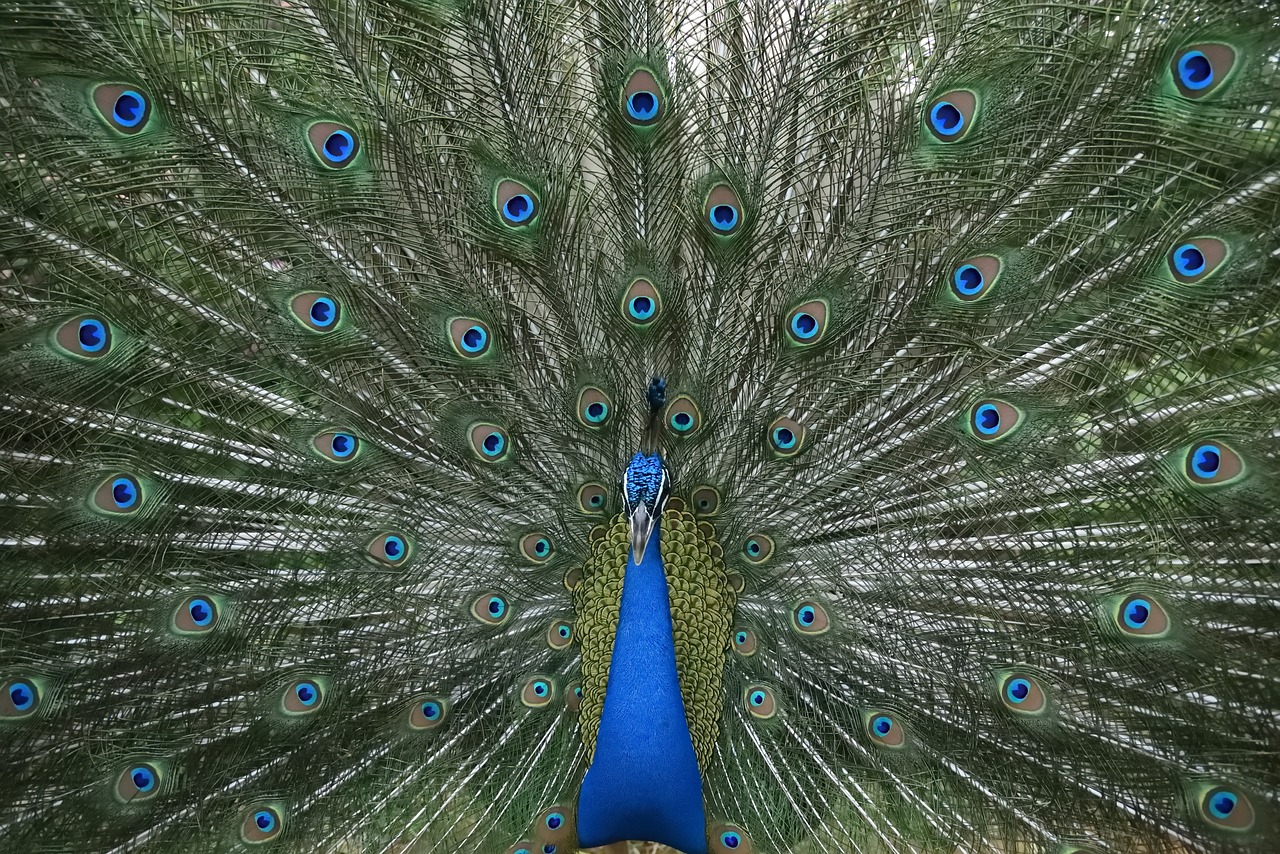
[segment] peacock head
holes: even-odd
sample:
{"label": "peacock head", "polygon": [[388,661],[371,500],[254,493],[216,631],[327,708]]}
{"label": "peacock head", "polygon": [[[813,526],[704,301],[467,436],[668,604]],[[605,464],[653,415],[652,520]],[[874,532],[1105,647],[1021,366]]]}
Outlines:
{"label": "peacock head", "polygon": [[633,457],[624,474],[622,483],[625,508],[630,528],[630,547],[634,564],[639,565],[653,530],[665,507],[671,491],[671,476],[660,455],[638,452]]}

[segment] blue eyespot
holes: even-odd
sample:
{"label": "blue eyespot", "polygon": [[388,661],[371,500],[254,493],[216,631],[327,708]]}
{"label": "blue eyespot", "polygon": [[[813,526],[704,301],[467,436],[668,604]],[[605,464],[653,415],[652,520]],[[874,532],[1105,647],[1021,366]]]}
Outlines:
{"label": "blue eyespot", "polygon": [[531,196],[525,193],[518,193],[507,199],[502,208],[503,214],[508,221],[514,224],[520,224],[529,219],[533,214],[534,206]]}
{"label": "blue eyespot", "polygon": [[135,788],[140,792],[146,793],[155,787],[156,783],[154,774],[147,768],[140,766],[130,770],[130,778]]}
{"label": "blue eyespot", "polygon": [[656,310],[656,306],[653,300],[647,296],[635,296],[628,303],[628,312],[635,320],[642,321],[646,320],[652,317]]}
{"label": "blue eyespot", "polygon": [[631,94],[627,100],[627,111],[629,116],[638,121],[649,121],[656,117],[659,107],[659,100],[655,93],[648,91],[638,91]]}
{"label": "blue eyespot", "polygon": [[15,681],[10,684],[8,690],[9,699],[14,709],[19,712],[24,712],[32,709],[36,701],[36,691],[29,683],[22,681]]}
{"label": "blue eyespot", "polygon": [[317,701],[319,697],[319,691],[314,683],[304,681],[295,685],[295,694],[300,703],[304,706],[309,707],[314,705]]}
{"label": "blue eyespot", "polygon": [[355,145],[355,141],[351,133],[345,130],[334,130],[326,139],[322,147],[324,157],[331,163],[341,163],[349,158]]}
{"label": "blue eyespot", "polygon": [[484,350],[488,342],[488,334],[486,330],[478,325],[472,325],[465,330],[462,335],[461,345],[463,350],[468,353],[478,353]]}
{"label": "blue eyespot", "polygon": [[950,102],[944,100],[936,103],[930,111],[930,123],[935,132],[943,136],[953,136],[959,133],[963,128],[965,121],[964,117],[960,109]]}
{"label": "blue eyespot", "polygon": [[544,697],[548,695],[550,691],[549,683],[542,680],[535,680],[532,686],[533,693],[539,697]]}
{"label": "blue eyespot", "polygon": [[713,228],[719,231],[725,232],[733,230],[737,226],[739,219],[739,214],[736,206],[725,203],[712,205],[709,212],[709,221]]}
{"label": "blue eyespot", "polygon": [[887,736],[892,730],[894,725],[892,719],[885,715],[881,715],[874,718],[872,722],[872,729],[881,736]]}
{"label": "blue eyespot", "polygon": [[738,833],[731,831],[726,831],[720,834],[720,842],[723,847],[730,849],[737,849],[741,844],[741,838]]}
{"label": "blue eyespot", "polygon": [[337,317],[337,308],[333,299],[326,297],[320,297],[313,302],[309,310],[309,317],[316,328],[326,328],[332,325]]}
{"label": "blue eyespot", "polygon": [[112,117],[115,122],[125,128],[133,128],[139,125],[146,116],[147,108],[146,98],[136,90],[127,89],[118,95],[113,106]]}
{"label": "blue eyespot", "polygon": [[117,477],[111,483],[111,496],[117,507],[123,511],[131,508],[138,502],[138,487],[136,481],[128,477]]}
{"label": "blue eyespot", "polygon": [[585,413],[587,420],[593,423],[599,423],[604,421],[608,415],[608,406],[602,402],[593,402],[586,407]]}
{"label": "blue eyespot", "polygon": [[1179,246],[1173,253],[1175,268],[1180,275],[1191,277],[1197,276],[1204,271],[1207,265],[1205,258],[1200,249],[1193,244],[1189,243]]}
{"label": "blue eyespot", "polygon": [[753,539],[747,542],[746,549],[747,553],[753,556],[759,555],[762,550],[761,544]]}
{"label": "blue eyespot", "polygon": [[974,410],[974,428],[983,435],[991,435],[997,433],[1000,427],[1000,415],[998,410],[993,404],[983,404]]}
{"label": "blue eyespot", "polygon": [[604,496],[600,494],[593,494],[588,500],[589,505],[593,507],[598,507],[603,505],[604,501]]}
{"label": "blue eyespot", "polygon": [[495,431],[488,434],[482,441],[482,445],[483,453],[489,457],[497,457],[501,455],[505,447],[506,442],[502,434]]}
{"label": "blue eyespot", "polygon": [[430,721],[438,718],[441,713],[441,708],[439,704],[434,701],[426,701],[421,706],[421,712],[424,718]]}
{"label": "blue eyespot", "polygon": [[1218,446],[1211,444],[1203,444],[1195,448],[1192,455],[1192,469],[1195,475],[1205,479],[1212,478],[1218,471],[1221,465],[1222,452]]}
{"label": "blue eyespot", "polygon": [[1178,61],[1177,70],[1181,84],[1188,90],[1197,91],[1205,88],[1212,84],[1214,77],[1212,64],[1205,54],[1196,50],[1186,52]]}
{"label": "blue eyespot", "polygon": [[803,625],[812,625],[816,619],[816,611],[812,606],[806,605],[797,610],[797,620]]}
{"label": "blue eyespot", "polygon": [[1233,793],[1226,791],[1220,791],[1211,798],[1209,805],[1209,809],[1212,815],[1217,818],[1222,819],[1228,818],[1235,809],[1238,802],[1237,796]]}
{"label": "blue eyespot", "polygon": [[571,637],[571,628],[567,625],[561,624],[556,631],[561,638],[568,639]]}
{"label": "blue eyespot", "polygon": [[1147,599],[1135,598],[1128,603],[1124,611],[1123,618],[1126,625],[1133,629],[1140,629],[1145,626],[1150,616],[1151,606]]}
{"label": "blue eyespot", "polygon": [[806,340],[810,339],[817,335],[819,328],[818,320],[812,315],[806,312],[798,311],[792,316],[790,325],[792,333],[799,339]]}
{"label": "blue eyespot", "polygon": [[194,624],[198,627],[204,627],[210,625],[214,618],[214,608],[210,602],[201,598],[192,599],[188,606],[188,612]]}
{"label": "blue eyespot", "polygon": [[77,335],[80,346],[85,352],[94,353],[103,349],[107,341],[107,334],[105,326],[102,322],[96,319],[84,319],[79,322]]}
{"label": "blue eyespot", "polygon": [[735,642],[738,646],[746,643],[748,638],[747,632],[741,630],[736,633],[735,638]]}
{"label": "blue eyespot", "polygon": [[1026,700],[1032,690],[1030,684],[1026,679],[1020,678],[1016,678],[1009,681],[1006,687],[1006,697],[1011,703],[1020,704]]}
{"label": "blue eyespot", "polygon": [[956,268],[953,277],[953,285],[959,294],[965,296],[974,296],[980,293],[984,289],[985,283],[982,272],[972,264],[964,264]]}
{"label": "blue eyespot", "polygon": [[690,430],[693,426],[694,420],[690,413],[681,411],[672,415],[670,422],[672,428],[680,432],[685,432]]}
{"label": "blue eyespot", "polygon": [[390,535],[385,538],[383,545],[383,552],[387,559],[394,561],[401,559],[404,555],[406,551],[404,540],[400,537],[395,535]]}
{"label": "blue eyespot", "polygon": [[335,432],[332,437],[330,444],[331,451],[333,456],[338,459],[345,459],[351,456],[356,450],[358,445],[358,441],[352,434],[340,432]]}
{"label": "blue eyespot", "polygon": [[542,850],[543,854],[553,854],[557,851],[557,847],[553,844],[548,843],[543,845]]}
{"label": "blue eyespot", "polygon": [[776,427],[772,432],[772,438],[776,447],[783,450],[788,450],[795,447],[797,440],[794,433],[791,429],[784,427]]}
{"label": "blue eyespot", "polygon": [[493,596],[488,600],[487,607],[487,611],[493,618],[498,619],[504,615],[507,607],[504,599],[497,596]]}
{"label": "blue eyespot", "polygon": [[276,818],[270,811],[264,810],[257,811],[252,819],[254,824],[261,832],[268,833],[274,830],[276,826]]}
{"label": "blue eyespot", "polygon": [[547,827],[552,830],[558,829],[564,822],[564,816],[556,811],[546,816],[545,823]]}
{"label": "blue eyespot", "polygon": [[549,553],[550,549],[550,542],[545,538],[539,538],[534,545],[534,552],[539,556],[543,556]]}
{"label": "blue eyespot", "polygon": [[750,704],[755,707],[760,707],[765,703],[767,696],[763,690],[755,690],[750,693],[748,699]]}

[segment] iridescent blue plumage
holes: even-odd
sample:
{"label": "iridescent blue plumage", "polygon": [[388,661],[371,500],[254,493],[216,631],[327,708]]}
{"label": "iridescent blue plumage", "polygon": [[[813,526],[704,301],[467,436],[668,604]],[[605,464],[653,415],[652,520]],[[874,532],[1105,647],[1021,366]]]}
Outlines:
{"label": "iridescent blue plumage", "polygon": [[595,755],[581,787],[578,806],[579,843],[587,847],[631,839],[647,839],[664,843],[690,854],[706,852],[705,815],[702,800],[702,779],[688,725],[678,676],[667,582],[660,551],[660,519],[670,491],[670,477],[660,456],[636,453],[624,475],[623,489],[627,515],[631,523],[631,551],[624,578],[621,604]]}

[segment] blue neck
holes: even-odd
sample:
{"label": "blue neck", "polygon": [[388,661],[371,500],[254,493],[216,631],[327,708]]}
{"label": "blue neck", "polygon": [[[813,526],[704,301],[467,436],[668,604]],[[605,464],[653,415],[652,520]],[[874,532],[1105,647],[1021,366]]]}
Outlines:
{"label": "blue neck", "polygon": [[654,528],[639,566],[629,556],[624,578],[621,607],[594,758],[581,787],[576,819],[580,846],[593,847],[628,840],[659,842],[689,854],[706,854],[706,833],[700,772],[688,728],[677,674],[668,589],[659,549],[660,524]]}

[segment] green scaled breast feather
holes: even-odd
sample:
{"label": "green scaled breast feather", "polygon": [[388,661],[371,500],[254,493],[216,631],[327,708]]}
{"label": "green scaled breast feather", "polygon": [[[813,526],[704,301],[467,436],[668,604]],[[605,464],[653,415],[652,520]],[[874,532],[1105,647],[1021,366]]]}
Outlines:
{"label": "green scaled breast feather", "polygon": [[148,0],[4,0],[0,24],[0,852],[250,854],[1276,854],[1280,839],[1280,8],[1267,0]]}

